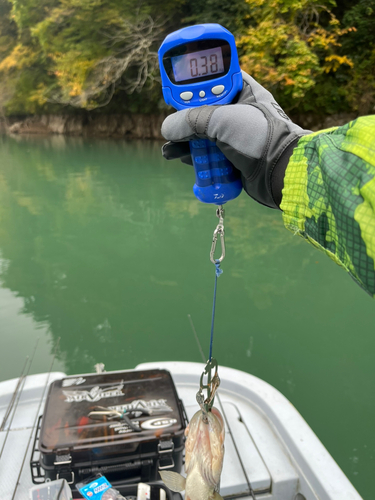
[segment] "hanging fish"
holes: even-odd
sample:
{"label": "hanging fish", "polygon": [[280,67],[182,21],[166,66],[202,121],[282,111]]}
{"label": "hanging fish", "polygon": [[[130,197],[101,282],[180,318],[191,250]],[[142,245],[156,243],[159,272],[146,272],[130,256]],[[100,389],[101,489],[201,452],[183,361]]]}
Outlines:
{"label": "hanging fish", "polygon": [[173,491],[178,492],[185,490],[185,500],[223,500],[218,492],[224,454],[224,443],[225,431],[223,418],[218,409],[214,407],[207,414],[207,420],[205,421],[203,412],[200,410],[194,415],[185,431],[187,438],[185,446],[185,469],[187,476],[186,478],[176,472],[168,471],[159,471],[163,481],[167,487]]}

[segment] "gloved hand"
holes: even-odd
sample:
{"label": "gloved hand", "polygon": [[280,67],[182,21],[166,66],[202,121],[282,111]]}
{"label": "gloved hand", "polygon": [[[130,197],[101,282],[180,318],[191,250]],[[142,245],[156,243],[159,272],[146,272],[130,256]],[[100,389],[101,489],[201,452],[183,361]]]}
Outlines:
{"label": "gloved hand", "polygon": [[163,156],[169,160],[178,158],[185,163],[192,165],[188,141],[197,137],[214,141],[227,158],[240,171],[244,189],[251,197],[260,203],[272,208],[278,208],[281,202],[284,174],[291,155],[301,136],[312,133],[294,124],[276,102],[271,94],[250,76],[243,72],[243,89],[240,93],[236,102],[225,106],[204,106],[176,112],[165,119],[162,126],[162,135],[171,142],[165,143],[162,149]]}

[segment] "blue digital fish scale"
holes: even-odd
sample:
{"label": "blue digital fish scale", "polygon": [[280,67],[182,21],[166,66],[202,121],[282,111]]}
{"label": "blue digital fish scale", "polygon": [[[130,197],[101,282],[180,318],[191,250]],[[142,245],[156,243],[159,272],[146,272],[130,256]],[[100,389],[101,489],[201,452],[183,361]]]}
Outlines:
{"label": "blue digital fish scale", "polygon": [[[207,105],[222,105],[230,103],[238,92],[242,90],[243,82],[234,37],[230,32],[218,24],[202,24],[181,29],[168,35],[162,44],[158,52],[163,94],[166,103],[178,110]],[[235,198],[241,193],[242,185],[240,174],[227,159],[214,142],[202,139],[190,140],[190,149],[195,170],[196,182],[193,189],[195,196],[202,202],[212,204],[221,205]]]}

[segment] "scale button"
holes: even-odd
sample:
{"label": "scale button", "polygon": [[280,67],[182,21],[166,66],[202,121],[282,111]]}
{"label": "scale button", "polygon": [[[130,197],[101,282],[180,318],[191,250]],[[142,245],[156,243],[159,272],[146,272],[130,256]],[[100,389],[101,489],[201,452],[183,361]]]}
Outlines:
{"label": "scale button", "polygon": [[214,87],[211,90],[213,94],[218,95],[222,93],[225,89],[224,85],[218,85]]}
{"label": "scale button", "polygon": [[205,91],[204,92],[203,90],[199,92],[199,96],[202,98],[205,97],[206,94]]}
{"label": "scale button", "polygon": [[185,91],[180,94],[180,96],[183,100],[187,101],[191,100],[192,96],[193,98],[193,93],[189,91]]}

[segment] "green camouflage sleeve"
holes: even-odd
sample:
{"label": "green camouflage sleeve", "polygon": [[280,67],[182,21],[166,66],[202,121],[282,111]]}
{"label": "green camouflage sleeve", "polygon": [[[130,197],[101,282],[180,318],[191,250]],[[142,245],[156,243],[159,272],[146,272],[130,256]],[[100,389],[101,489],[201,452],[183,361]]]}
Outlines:
{"label": "green camouflage sleeve", "polygon": [[323,251],[338,264],[345,268],[358,284],[374,297],[375,294],[375,115],[357,119],[344,126],[325,130],[302,137],[294,151],[286,170],[281,206],[285,226],[293,232],[298,234]]}

